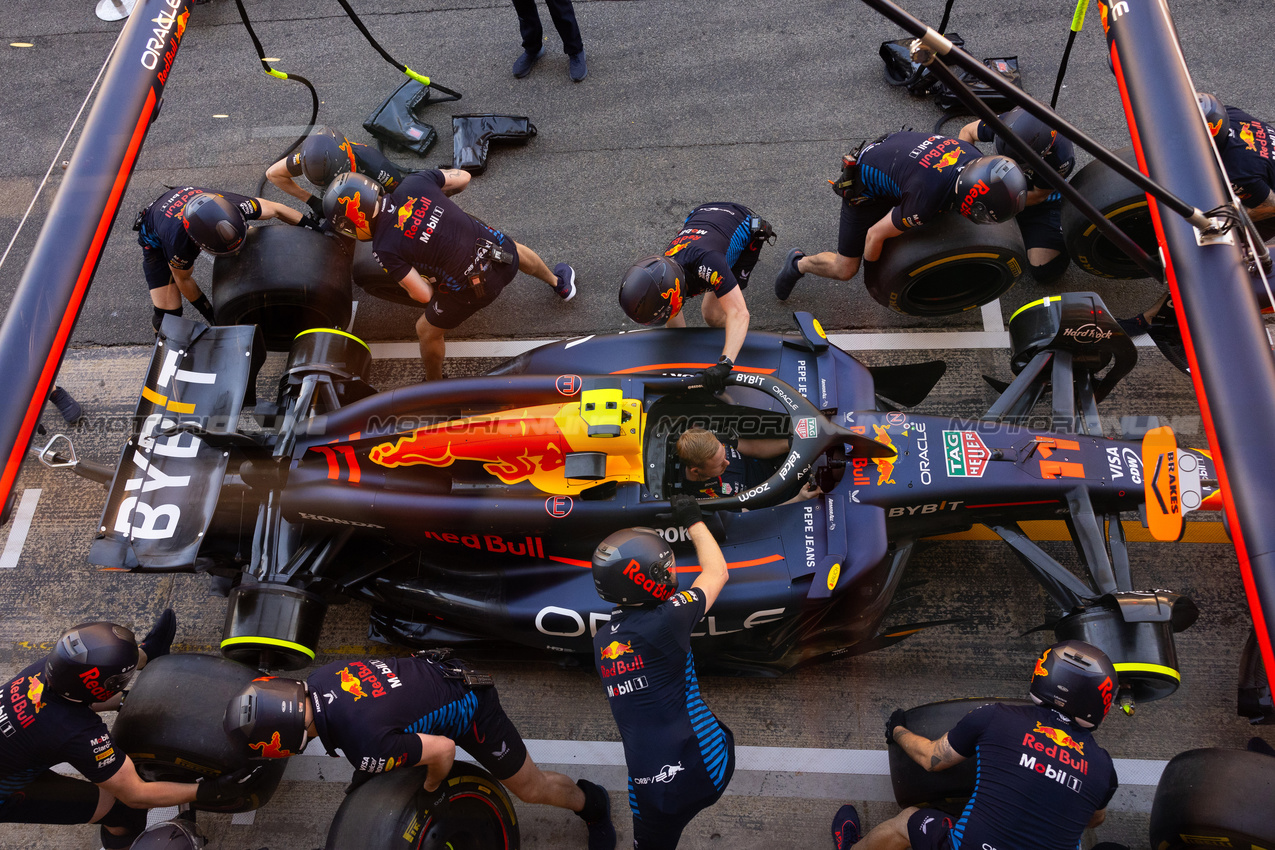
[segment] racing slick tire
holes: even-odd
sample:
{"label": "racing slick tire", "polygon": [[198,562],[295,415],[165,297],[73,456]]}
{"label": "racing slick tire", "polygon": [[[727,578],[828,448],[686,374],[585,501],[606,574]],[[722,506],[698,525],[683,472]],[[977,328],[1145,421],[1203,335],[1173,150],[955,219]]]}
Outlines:
{"label": "racing slick tire", "polygon": [[[915,806],[936,808],[957,816],[974,790],[976,781],[976,759],[970,759],[938,773],[930,773],[915,763],[897,743],[890,742],[888,749],[891,781],[896,801],[900,807]],[[905,725],[909,731],[933,739],[939,739],[967,714],[978,707],[992,703],[1013,706],[1033,705],[1030,700],[1003,698],[975,698],[944,701],[922,705],[905,711]]]}
{"label": "racing slick tire", "polygon": [[345,328],[351,320],[350,259],[336,239],[305,228],[289,226],[250,227],[243,246],[237,254],[218,256],[214,263],[211,297],[217,325],[254,324],[260,326],[268,351],[287,351],[298,333],[313,327]]}
{"label": "racing slick tire", "polygon": [[1057,641],[1079,640],[1097,647],[1107,654],[1117,670],[1122,694],[1131,697],[1135,704],[1162,699],[1174,693],[1181,683],[1172,622],[1126,622],[1117,602],[1109,596],[1076,613],[1065,616],[1054,627]]}
{"label": "racing slick tire", "polygon": [[1018,225],[1014,221],[980,226],[957,214],[944,214],[924,226],[885,241],[879,261],[864,263],[864,281],[870,295],[879,303],[899,313],[911,316],[930,317],[952,315],[981,306],[994,300],[1011,288],[1026,267],[1026,253]]}
{"label": "racing slick tire", "polygon": [[[1153,258],[1158,257],[1158,246],[1150,211],[1145,193],[1101,161],[1093,161],[1078,171],[1070,181],[1070,185],[1115,225],[1119,227]],[[1098,230],[1097,226],[1064,198],[1061,216],[1061,227],[1068,254],[1081,269],[1093,275],[1111,279],[1129,280],[1149,277],[1146,271]],[[1133,148],[1127,147],[1112,152],[1129,165],[1138,168]]]}
{"label": "racing slick tire", "polygon": [[1210,748],[1192,750],[1176,755],[1166,766],[1157,786],[1149,822],[1150,846],[1159,850],[1229,847],[1239,850],[1275,847],[1275,757],[1262,753],[1230,749]]}
{"label": "racing slick tire", "polygon": [[428,768],[419,766],[377,774],[346,795],[328,831],[326,850],[418,850],[518,850],[520,839],[516,815],[510,798],[498,781],[482,768],[466,762],[456,761],[448,777],[450,800],[442,817],[433,817],[425,800],[423,785]]}
{"label": "racing slick tire", "polygon": [[371,242],[360,242],[355,245],[352,267],[352,277],[354,282],[369,295],[379,299],[420,309],[425,305],[413,300],[402,286],[385,272],[373,255]]}
{"label": "racing slick tire", "polygon": [[280,583],[265,582],[251,585],[240,584],[230,592],[221,646],[222,655],[229,659],[261,669],[297,670],[312,664],[326,610],[326,602],[316,594]]}
{"label": "racing slick tire", "polygon": [[[207,655],[183,654],[158,657],[139,673],[128,692],[111,732],[117,747],[131,758],[143,780],[189,782],[238,770],[250,763],[245,753],[224,734],[222,723],[228,701],[259,674],[256,670],[226,659]],[[266,803],[276,790],[286,768],[286,759],[264,761],[265,769],[245,786],[243,797],[219,806],[193,805],[197,809],[222,812],[248,812]]]}

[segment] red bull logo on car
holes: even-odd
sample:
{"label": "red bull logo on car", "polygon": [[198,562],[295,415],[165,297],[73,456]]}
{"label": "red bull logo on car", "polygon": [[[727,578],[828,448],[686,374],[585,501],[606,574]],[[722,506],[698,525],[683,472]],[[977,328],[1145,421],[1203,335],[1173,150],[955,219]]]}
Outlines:
{"label": "red bull logo on car", "polygon": [[[893,456],[888,458],[874,458],[878,474],[877,485],[890,484],[895,483],[892,477],[897,453]],[[888,431],[889,424],[885,428],[872,424],[878,442],[888,447],[895,448]]]}

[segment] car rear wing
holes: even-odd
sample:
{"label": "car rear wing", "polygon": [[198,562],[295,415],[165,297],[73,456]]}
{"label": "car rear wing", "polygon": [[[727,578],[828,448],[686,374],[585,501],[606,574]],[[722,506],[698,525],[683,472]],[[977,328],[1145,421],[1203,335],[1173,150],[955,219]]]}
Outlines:
{"label": "car rear wing", "polygon": [[244,393],[255,373],[255,352],[263,350],[255,326],[210,327],[171,316],[165,318],[138,401],[131,434],[116,468],[89,561],[103,568],[145,571],[178,571],[194,569],[201,542],[215,510],[229,460],[227,445],[245,440],[237,431]]}

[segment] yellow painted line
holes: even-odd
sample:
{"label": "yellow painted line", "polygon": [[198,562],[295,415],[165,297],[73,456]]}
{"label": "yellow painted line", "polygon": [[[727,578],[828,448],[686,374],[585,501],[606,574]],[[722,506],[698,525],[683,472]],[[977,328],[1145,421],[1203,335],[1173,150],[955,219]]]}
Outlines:
{"label": "yellow painted line", "polygon": [[909,273],[909,277],[913,277],[934,267],[958,260],[975,258],[986,259],[998,259],[1002,255],[994,253],[967,253],[944,258],[915,269]]}
{"label": "yellow painted line", "polygon": [[[1064,541],[1072,539],[1065,522],[1058,520],[1021,521],[1020,526],[1030,539],[1040,541]],[[1230,543],[1222,522],[1186,522],[1185,533],[1180,542],[1203,543]],[[979,524],[966,531],[934,536],[925,538],[932,540],[1000,540],[998,536],[987,526]],[[1126,519],[1122,524],[1126,539],[1131,542],[1158,542],[1140,522]]]}
{"label": "yellow painted line", "polygon": [[1127,662],[1129,663],[1117,663],[1113,665],[1118,672],[1145,672],[1154,673],[1170,677],[1177,681],[1181,682],[1181,677],[1178,671],[1166,666],[1153,664]]}

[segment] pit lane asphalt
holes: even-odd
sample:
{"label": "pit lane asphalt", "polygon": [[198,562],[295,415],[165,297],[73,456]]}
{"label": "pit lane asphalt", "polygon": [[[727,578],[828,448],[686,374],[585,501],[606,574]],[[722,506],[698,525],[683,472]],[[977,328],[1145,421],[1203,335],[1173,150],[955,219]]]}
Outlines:
{"label": "pit lane asphalt", "polygon": [[[896,316],[869,300],[858,278],[847,285],[804,279],[787,305],[774,301],[768,285],[789,247],[818,250],[835,245],[837,200],[825,187],[842,151],[903,124],[928,129],[938,116],[934,106],[883,85],[876,46],[901,34],[859,4],[812,0],[762,6],[700,2],[576,3],[591,65],[587,81],[572,86],[546,15],[550,51],[528,79],[515,82],[507,70],[518,50],[515,16],[504,2],[355,4],[390,53],[465,94],[464,100],[425,111],[441,138],[422,165],[450,160],[449,115],[485,111],[529,115],[540,133],[527,147],[493,150],[488,168],[458,200],[468,209],[554,261],[572,261],[580,274],[580,295],[566,306],[526,278],[454,334],[453,339],[568,335],[631,328],[615,306],[614,283],[632,258],[659,249],[693,205],[714,199],[747,202],[777,227],[779,244],[764,251],[748,299],[756,329],[787,329],[792,308],[813,310],[829,330],[980,330],[979,314],[925,321]],[[132,411],[146,356],[151,333],[131,215],[168,186],[187,181],[247,193],[304,120],[309,104],[302,88],[263,75],[231,3],[196,6],[159,117],[143,150],[60,377],[90,414],[72,434],[86,455],[113,461],[123,439],[116,425]],[[708,679],[705,699],[735,731],[739,745],[883,751],[879,727],[891,708],[959,696],[1019,696],[1027,681],[1025,662],[1048,639],[1042,634],[1019,637],[1046,615],[1044,598],[1003,545],[965,542],[937,544],[913,559],[908,579],[928,581],[894,623],[968,616],[969,623],[922,633],[893,648],[773,680]],[[144,629],[165,604],[178,607],[180,649],[212,652],[220,633],[225,600],[208,597],[204,578],[112,575],[88,569],[84,560],[104,497],[96,486],[28,465],[18,488],[42,490],[19,565],[0,577],[0,672],[10,675],[42,654],[41,644],[75,621],[108,616]],[[1248,618],[1230,546],[1134,544],[1130,551],[1139,585],[1189,593],[1202,608],[1201,622],[1177,639],[1185,685],[1173,697],[1108,721],[1097,738],[1119,758],[1162,760],[1193,746],[1241,746],[1252,730],[1234,714],[1234,674]],[[1,15],[9,41],[33,41],[35,49],[0,48],[7,85],[0,88],[0,142],[7,154],[0,191],[0,238],[7,242],[120,27],[93,18],[91,0],[54,0],[41,4],[8,4]],[[323,98],[320,119],[363,141],[362,120],[401,80],[364,42],[336,5],[260,0],[246,5],[276,66],[311,78]],[[825,847],[839,794],[866,793],[854,778],[786,774],[781,760],[752,794],[729,796],[692,823],[682,847]],[[1235,57],[1255,32],[1270,31],[1275,8],[1236,0],[1180,0],[1172,6],[1196,85],[1263,117],[1275,116],[1268,75]],[[595,677],[545,664],[490,663],[512,717],[527,738],[613,742],[615,731]],[[1047,9],[1026,0],[990,5],[958,0],[951,25],[979,56],[1019,54],[1027,90],[1048,98],[1070,15],[1069,2]],[[302,850],[319,846],[341,797],[341,782],[290,781],[249,826],[202,818],[218,847]],[[1059,110],[1110,146],[1127,144],[1127,133],[1094,13],[1074,50]],[[1110,433],[1119,413],[1156,414],[1169,419],[1188,445],[1204,444],[1189,384],[1152,350],[1142,349],[1142,362],[1102,409]],[[992,398],[979,373],[1008,377],[1003,351],[936,351],[952,368],[922,410],[965,415],[983,411]],[[1141,309],[1159,294],[1151,283],[1100,281],[1075,271],[1049,290],[1025,281],[1003,299],[1004,316],[1031,299],[1067,289],[1095,289],[1119,316]],[[563,812],[519,805],[525,847],[582,846],[579,822]],[[352,604],[329,613],[319,661],[367,651],[366,609]],[[91,828],[0,826],[0,848],[97,848]],[[372,341],[409,340],[415,311],[362,298],[354,331]],[[7,306],[60,174],[57,170],[0,275],[0,300]],[[1146,846],[1146,814],[1117,811],[1095,838]],[[387,389],[419,378],[417,363],[378,362],[374,383]],[[916,0],[905,7],[937,26],[942,0]],[[623,848],[629,831],[620,785],[610,781]],[[862,808],[870,825],[894,813],[893,804],[872,801]],[[863,355],[866,362],[913,362],[929,353]],[[211,267],[201,261],[195,275],[207,287]],[[455,362],[453,374],[485,364]],[[334,761],[306,759],[332,773]],[[61,425],[51,407],[44,422]]]}

